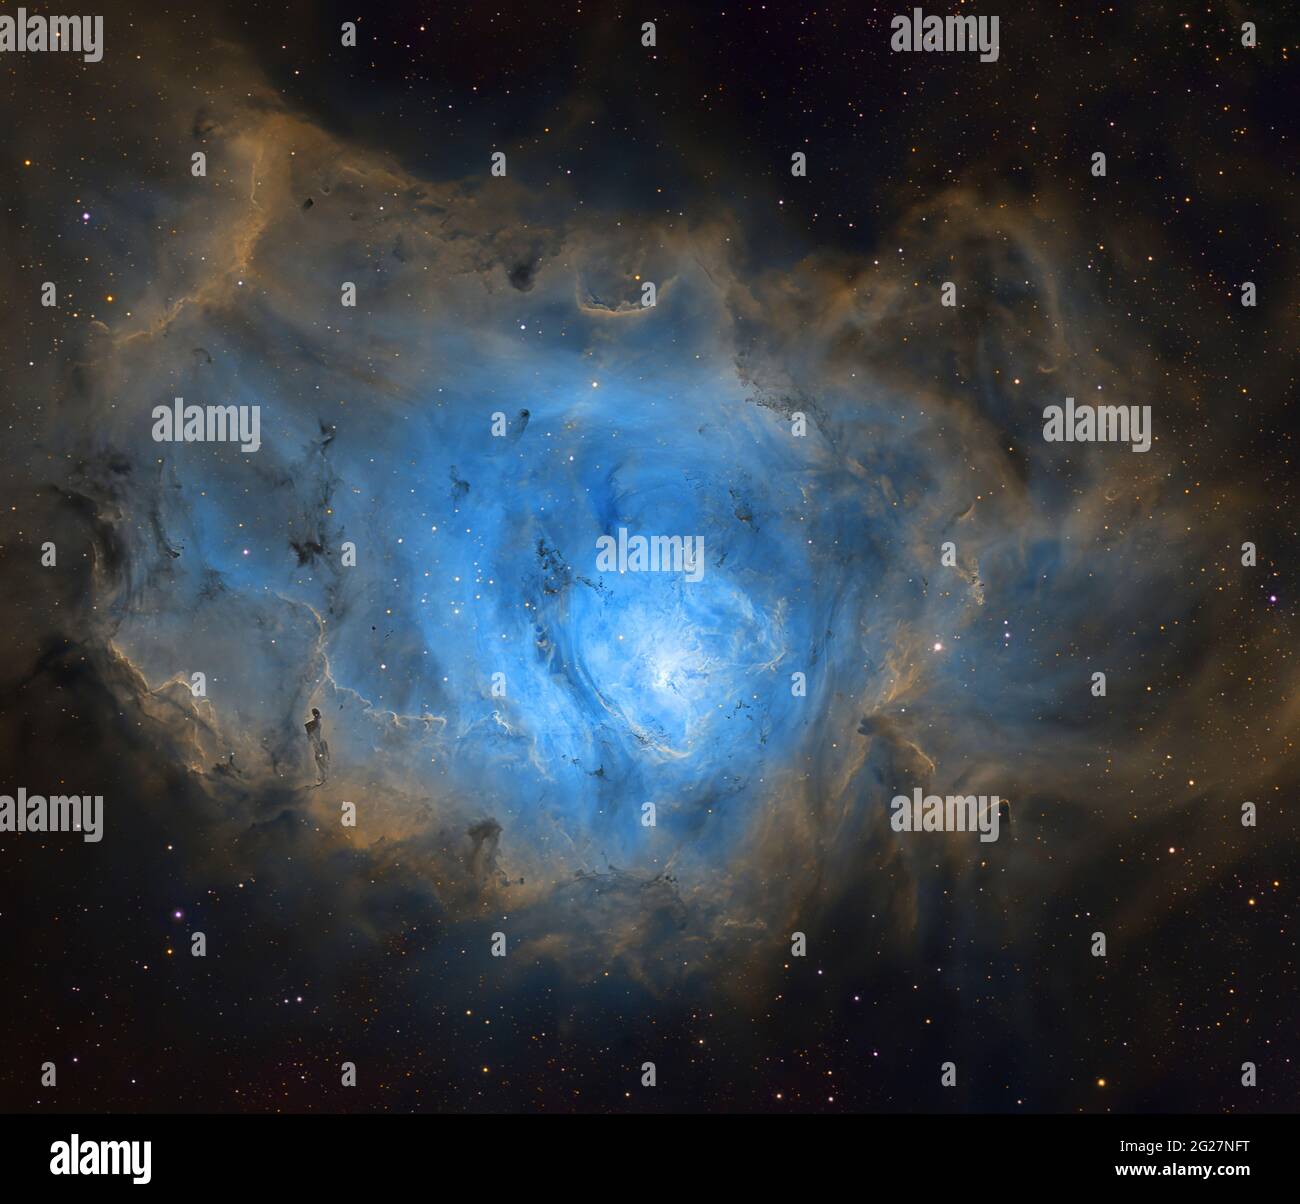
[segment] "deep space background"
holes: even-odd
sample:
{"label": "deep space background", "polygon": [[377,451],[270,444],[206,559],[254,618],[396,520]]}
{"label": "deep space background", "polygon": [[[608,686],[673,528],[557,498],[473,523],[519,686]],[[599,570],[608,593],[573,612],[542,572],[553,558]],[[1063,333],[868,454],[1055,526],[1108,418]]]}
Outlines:
{"label": "deep space background", "polygon": [[[0,532],[0,789],[103,794],[105,837],[0,835],[1,1107],[19,1111],[1288,1111],[1297,1103],[1297,687],[1295,26],[1282,4],[925,5],[1000,15],[1000,56],[889,52],[891,8],[862,4],[269,4],[105,4],[105,58],[3,55]],[[1009,799],[1001,840],[890,831],[888,800],[913,786]],[[705,536],[705,578],[597,573],[594,539],[618,528]],[[1153,406],[1153,448],[1044,443],[1042,409],[1065,399]],[[152,442],[152,407],[185,402],[262,406],[262,449]],[[320,787],[303,724],[319,707],[332,768]]]}

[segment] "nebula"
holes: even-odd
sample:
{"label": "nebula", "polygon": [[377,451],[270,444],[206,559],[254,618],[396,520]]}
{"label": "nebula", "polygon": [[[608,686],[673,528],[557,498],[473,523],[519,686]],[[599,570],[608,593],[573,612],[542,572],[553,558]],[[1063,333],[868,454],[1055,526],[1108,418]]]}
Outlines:
{"label": "nebula", "polygon": [[[791,118],[730,67],[718,17],[691,16],[701,60],[683,59],[684,13],[663,21],[653,64],[637,57],[639,18],[583,17],[571,45],[521,13],[502,53],[527,96],[467,65],[493,38],[482,15],[464,16],[422,51],[414,13],[369,18],[375,75],[342,59],[331,20],[294,8],[303,40],[216,13],[200,46],[180,21],[151,15],[144,62],[128,66],[121,20],[108,16],[98,65],[26,62],[9,228],[23,317],[6,343],[8,438],[3,597],[15,643],[3,683],[5,791],[102,795],[102,842],[8,844],[7,901],[40,916],[6,955],[30,1034],[23,1056],[82,1057],[59,1107],[273,1109],[1064,1110],[1282,1107],[1281,1072],[1250,1101],[1227,1098],[1233,1065],[1295,1056],[1287,890],[1295,860],[1294,510],[1288,454],[1297,298],[1280,164],[1264,165],[1223,134],[1198,135],[1180,90],[1205,64],[1164,59],[1157,104],[1117,61],[1110,94],[1078,117],[1042,47],[1067,19],[1003,15],[994,54],[889,56],[889,14],[843,18],[889,77],[860,99],[861,72],[832,56],[830,92],[845,108],[810,134],[808,191],[789,172]],[[892,798],[991,797],[995,836],[890,827]],[[1044,439],[1044,411],[1068,404],[1136,415],[1127,442]],[[788,91],[803,68],[772,16],[757,53]],[[1123,60],[1139,18],[1088,17],[1087,43]],[[1265,112],[1275,84],[1231,67],[1225,105]],[[341,1100],[327,1088],[345,1054],[387,1085]],[[66,994],[84,986],[120,1009],[110,1030]],[[1094,188],[1084,151],[1107,144],[1119,175]],[[643,1059],[656,1061],[665,1088],[628,1102]],[[873,151],[841,130],[858,106],[876,125]],[[34,1107],[34,1078],[13,1074],[4,1099]],[[151,1040],[167,1065],[125,1074]],[[918,80],[943,93],[884,110]],[[963,1069],[947,1096],[936,1067],[950,1053]],[[1239,305],[1237,280],[1260,282],[1262,308]],[[74,102],[48,113],[38,98],[57,84]]]}

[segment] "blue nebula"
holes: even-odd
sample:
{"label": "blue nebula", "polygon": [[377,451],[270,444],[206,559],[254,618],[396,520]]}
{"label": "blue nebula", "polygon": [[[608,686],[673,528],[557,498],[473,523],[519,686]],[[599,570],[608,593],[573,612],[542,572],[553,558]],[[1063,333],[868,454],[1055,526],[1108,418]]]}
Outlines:
{"label": "blue nebula", "polygon": [[[806,524],[788,424],[771,415],[756,421],[742,397],[720,401],[702,386],[680,387],[673,404],[647,402],[643,392],[605,375],[593,389],[587,374],[571,374],[571,402],[530,400],[528,417],[466,402],[439,407],[402,430],[417,471],[386,507],[391,532],[410,532],[400,543],[380,537],[406,612],[419,624],[419,671],[398,687],[386,682],[387,704],[442,716],[457,778],[487,800],[514,840],[543,841],[557,827],[613,864],[664,863],[665,844],[647,840],[643,804],[655,804],[655,829],[702,852],[737,839],[762,801],[765,770],[787,765],[817,702],[794,692],[791,674],[808,671],[816,612]],[[705,554],[700,581],[677,572],[600,572],[596,540],[621,528],[647,535],[702,537]],[[374,683],[376,651],[339,652],[332,655],[335,677],[365,691]],[[508,413],[505,437],[490,435],[491,413]],[[353,529],[344,507],[338,529]]]}
{"label": "blue nebula", "polygon": [[[888,563],[905,545],[903,517],[866,432],[902,422],[885,407],[823,389],[798,436],[790,419],[799,406],[741,380],[703,272],[676,278],[669,305],[643,311],[577,307],[546,290],[495,299],[472,339],[461,321],[434,322],[412,364],[336,410],[319,399],[356,393],[343,365],[321,370],[312,396],[289,399],[279,378],[259,377],[246,350],[209,331],[185,392],[263,405],[264,456],[178,445],[168,450],[179,489],[165,501],[162,524],[186,553],[170,571],[187,582],[191,604],[135,633],[131,655],[148,668],[147,644],[184,643],[194,609],[212,610],[213,581],[234,625],[263,639],[260,653],[222,652],[223,667],[238,675],[238,690],[216,691],[223,714],[247,731],[273,727],[276,774],[305,758],[300,726],[308,705],[321,705],[337,771],[399,780],[435,824],[447,822],[451,795],[461,826],[488,815],[505,828],[504,851],[541,859],[554,872],[608,865],[653,872],[724,866],[787,786],[832,761],[821,733],[853,729],[858,698],[885,691],[901,579],[884,589]],[[599,571],[596,540],[618,532],[703,539],[703,573]],[[924,474],[906,439],[887,451],[891,470]],[[260,474],[259,506],[247,508],[247,479]],[[340,563],[346,545],[356,545],[356,567]],[[482,363],[457,375],[439,365]],[[286,338],[267,314],[267,338]]]}

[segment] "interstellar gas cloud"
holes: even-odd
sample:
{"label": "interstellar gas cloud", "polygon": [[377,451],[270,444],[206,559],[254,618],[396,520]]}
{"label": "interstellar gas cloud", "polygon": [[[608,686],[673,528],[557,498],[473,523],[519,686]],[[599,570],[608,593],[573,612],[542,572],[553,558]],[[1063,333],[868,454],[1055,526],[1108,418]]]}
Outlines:
{"label": "interstellar gas cloud", "polygon": [[1296,659],[1294,131],[1284,125],[1288,36],[1267,10],[1004,11],[973,30],[859,5],[668,9],[394,6],[361,17],[332,3],[180,13],[105,4],[95,59],[6,47],[3,599],[5,616],[0,837],[8,1046],[0,1081],[9,1110],[1278,1111],[1295,1105]]}

